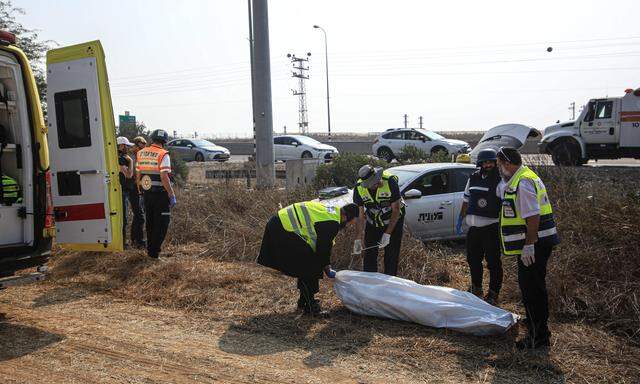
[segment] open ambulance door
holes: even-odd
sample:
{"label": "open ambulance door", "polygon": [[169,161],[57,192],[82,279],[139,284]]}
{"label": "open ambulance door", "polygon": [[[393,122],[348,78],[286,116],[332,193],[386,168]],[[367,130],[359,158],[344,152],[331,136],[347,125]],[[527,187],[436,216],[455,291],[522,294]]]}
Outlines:
{"label": "open ambulance door", "polygon": [[97,251],[118,251],[123,249],[122,212],[122,192],[118,177],[119,172],[114,118],[103,49],[99,41],[86,43],[52,50],[47,53],[47,95],[50,162],[52,181],[51,186],[56,228],[56,242],[69,249]]}

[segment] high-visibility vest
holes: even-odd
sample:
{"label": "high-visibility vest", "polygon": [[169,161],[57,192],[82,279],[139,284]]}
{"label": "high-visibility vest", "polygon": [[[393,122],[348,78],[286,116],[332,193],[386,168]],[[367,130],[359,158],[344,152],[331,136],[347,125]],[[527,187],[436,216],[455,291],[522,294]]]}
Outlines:
{"label": "high-visibility vest", "polygon": [[526,221],[521,215],[518,209],[518,196],[517,192],[519,184],[522,179],[528,179],[532,181],[535,187],[537,195],[537,199],[540,209],[540,222],[538,230],[538,243],[551,246],[559,244],[559,239],[551,204],[550,204],[546,189],[538,176],[526,166],[522,166],[512,178],[504,192],[500,217],[501,237],[504,255],[520,255],[525,244],[526,234],[527,230]]}
{"label": "high-visibility vest", "polygon": [[317,234],[315,230],[315,224],[319,222],[328,221],[334,221],[340,224],[340,208],[335,206],[327,206],[318,202],[309,201],[307,202],[301,202],[292,204],[278,211],[278,216],[284,229],[289,232],[292,232],[300,236],[312,249],[315,253],[317,242]]}
{"label": "high-visibility vest", "polygon": [[2,185],[0,191],[1,204],[10,205],[16,203],[22,203],[22,198],[20,192],[20,187],[16,180],[6,175],[2,175]]}
{"label": "high-visibility vest", "polygon": [[[141,176],[141,182],[143,189],[147,190],[154,187],[157,188],[162,186],[160,175],[161,171],[168,169],[170,171],[170,167],[164,168],[161,167],[162,160],[169,152],[157,144],[152,144],[152,145],[138,151],[136,157],[136,168]],[[146,177],[150,179],[150,183],[145,181]]]}
{"label": "high-visibility vest", "polygon": [[[390,173],[391,172],[384,171],[381,179],[382,185],[377,188],[375,198],[371,196],[368,188],[362,186],[362,179],[359,179],[356,187],[365,207],[367,221],[377,227],[383,227],[389,224],[392,212],[391,201],[392,194],[389,183],[389,179],[393,178],[397,181],[398,180],[397,176]],[[401,217],[404,216],[405,209],[403,200],[401,203]]]}

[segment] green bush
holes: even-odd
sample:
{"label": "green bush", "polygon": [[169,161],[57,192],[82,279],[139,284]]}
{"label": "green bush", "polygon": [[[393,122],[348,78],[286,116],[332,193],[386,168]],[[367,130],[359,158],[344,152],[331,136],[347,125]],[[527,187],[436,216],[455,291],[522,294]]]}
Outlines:
{"label": "green bush", "polygon": [[451,162],[451,156],[442,151],[438,151],[432,154],[426,152],[412,145],[406,145],[396,157],[398,162],[402,164],[436,163]]}
{"label": "green bush", "polygon": [[387,168],[390,165],[385,161],[376,159],[362,154],[344,153],[332,161],[331,163],[320,165],[317,170],[314,182],[314,186],[319,189],[330,186],[343,186],[354,187],[357,180],[357,175],[359,168],[366,164],[370,164],[377,167]]}
{"label": "green bush", "polygon": [[189,169],[185,161],[182,159],[178,153],[172,150],[169,150],[169,154],[171,161],[172,174],[175,182],[177,185],[181,186],[185,185],[188,178]]}

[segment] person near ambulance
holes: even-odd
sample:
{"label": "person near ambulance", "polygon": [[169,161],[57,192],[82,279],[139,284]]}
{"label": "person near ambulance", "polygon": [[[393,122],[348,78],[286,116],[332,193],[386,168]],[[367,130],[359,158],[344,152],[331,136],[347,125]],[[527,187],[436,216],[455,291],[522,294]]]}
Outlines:
{"label": "person near ambulance", "polygon": [[122,205],[123,209],[122,213],[123,221],[123,226],[122,230],[123,234],[123,243],[126,249],[127,207],[127,202],[129,199],[130,190],[129,186],[133,176],[133,160],[128,154],[129,148],[135,146],[126,137],[120,136],[116,138],[118,153],[119,175],[119,181],[121,186],[122,196]]}
{"label": "person near ambulance", "polygon": [[268,221],[265,229],[257,262],[264,266],[275,269],[289,276],[297,278],[297,286],[299,293],[297,308],[310,315],[324,315],[318,300],[313,297],[319,290],[319,280],[324,272],[330,278],[335,277],[335,272],[331,268],[330,259],[332,247],[336,236],[340,230],[355,220],[358,214],[358,207],[354,204],[348,204],[342,207],[326,205],[320,202],[312,201],[294,203],[282,209]]}
{"label": "person near ambulance", "polygon": [[[360,237],[354,241],[353,254],[360,254],[364,249],[363,268],[364,272],[378,272],[378,258],[379,248],[385,248],[384,259],[384,273],[393,276],[397,275],[398,264],[403,230],[404,215],[405,211],[399,188],[397,176],[385,171],[380,167],[375,168],[370,165],[363,165],[358,172],[359,179],[353,193],[353,202],[359,206],[359,215],[357,223],[357,232]],[[364,227],[364,236],[362,237]]]}
{"label": "person near ambulance", "polygon": [[137,152],[137,184],[139,189],[143,194],[147,239],[147,253],[149,257],[158,259],[159,254],[170,223],[171,208],[176,205],[176,199],[170,179],[171,165],[169,154],[164,147],[168,140],[168,132],[159,129],[153,131],[150,135],[151,145]]}
{"label": "person near ambulance", "polygon": [[517,149],[502,147],[497,154],[497,164],[503,179],[497,189],[497,195],[501,198],[500,227],[503,252],[507,257],[512,255],[517,257],[518,271],[518,281],[526,314],[525,323],[528,329],[528,335],[517,342],[516,346],[520,349],[533,349],[550,346],[550,332],[548,326],[549,313],[546,280],[547,265],[554,246],[560,243],[552,208],[545,186],[536,173],[522,164],[522,158]]}
{"label": "person near ambulance", "polygon": [[470,292],[479,297],[483,297],[483,260],[486,260],[489,271],[489,289],[484,299],[493,306],[497,304],[503,278],[503,271],[501,259],[499,218],[501,202],[496,194],[497,188],[501,180],[499,171],[496,165],[497,159],[496,151],[492,149],[486,149],[479,152],[477,158],[478,169],[469,177],[464,191],[463,202],[456,226],[457,234],[463,235],[462,225],[464,220],[469,228],[466,240],[466,250],[471,279]]}
{"label": "person near ambulance", "polygon": [[131,147],[130,151],[133,155],[133,161],[134,177],[131,178],[128,184],[128,192],[129,204],[132,210],[131,239],[132,245],[137,248],[146,248],[146,244],[144,240],[144,222],[145,224],[144,213],[142,207],[142,199],[136,183],[137,177],[136,165],[137,163],[137,153],[146,147],[147,143],[146,139],[142,136],[138,136],[133,139],[133,147]]}

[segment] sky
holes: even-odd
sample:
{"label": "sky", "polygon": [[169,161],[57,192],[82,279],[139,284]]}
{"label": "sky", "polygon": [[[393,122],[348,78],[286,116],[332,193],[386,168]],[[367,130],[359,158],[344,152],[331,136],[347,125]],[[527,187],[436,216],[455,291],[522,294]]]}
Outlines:
{"label": "sky", "polygon": [[[425,128],[438,131],[485,130],[503,123],[523,123],[540,129],[571,118],[570,103],[575,101],[577,110],[591,98],[622,95],[626,88],[640,88],[640,31],[637,26],[640,4],[637,0],[581,1],[479,1],[269,0],[270,44],[274,132],[298,132],[298,98],[291,93],[297,86],[287,54],[302,56],[311,52],[307,90],[309,132],[327,132],[327,124],[324,39],[321,31],[313,28],[316,23],[327,31],[332,133],[369,133],[402,126],[406,113],[410,127],[417,127],[420,115]],[[164,129],[185,137],[236,138],[252,136],[248,17],[246,0],[57,0],[14,0],[14,4],[27,12],[18,18],[26,27],[38,29],[41,37],[63,46],[99,39],[105,48],[115,116],[128,110],[150,129]]]}

